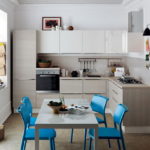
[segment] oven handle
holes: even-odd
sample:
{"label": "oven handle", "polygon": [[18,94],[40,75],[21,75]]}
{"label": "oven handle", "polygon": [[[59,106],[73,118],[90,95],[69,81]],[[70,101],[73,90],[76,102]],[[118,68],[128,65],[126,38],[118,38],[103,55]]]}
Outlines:
{"label": "oven handle", "polygon": [[55,77],[55,75],[40,75],[40,77]]}

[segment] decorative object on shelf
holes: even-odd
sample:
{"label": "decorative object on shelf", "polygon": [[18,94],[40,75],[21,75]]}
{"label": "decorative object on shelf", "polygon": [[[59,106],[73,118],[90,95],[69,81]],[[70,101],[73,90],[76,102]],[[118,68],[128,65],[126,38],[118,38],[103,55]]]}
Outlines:
{"label": "decorative object on shelf", "polygon": [[72,26],[68,26],[68,28],[66,29],[70,30],[74,30],[74,27]]}
{"label": "decorative object on shelf", "polygon": [[38,62],[38,67],[43,68],[49,68],[51,65],[51,61],[49,60],[45,60],[39,59]]}
{"label": "decorative object on shelf", "polygon": [[61,17],[42,17],[42,30],[56,30],[54,29],[58,30],[58,27],[61,27]]}
{"label": "decorative object on shelf", "polygon": [[146,66],[147,69],[150,69],[150,64],[149,60],[150,56],[150,29],[149,28],[150,24],[149,23],[143,33],[143,36],[145,36],[145,46],[146,52],[145,56]]}
{"label": "decorative object on shelf", "polygon": [[0,76],[5,76],[6,74],[6,70],[5,66],[6,62],[5,51],[5,44],[4,43],[0,43]]}

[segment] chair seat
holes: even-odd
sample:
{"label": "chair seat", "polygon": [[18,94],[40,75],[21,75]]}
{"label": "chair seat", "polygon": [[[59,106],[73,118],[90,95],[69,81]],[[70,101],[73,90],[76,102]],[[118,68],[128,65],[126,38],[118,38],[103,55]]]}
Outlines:
{"label": "chair seat", "polygon": [[[119,138],[117,139],[121,138],[121,135],[119,131],[115,128],[111,128],[99,127],[98,130],[98,136],[101,140],[101,138],[104,139],[116,139]],[[93,138],[94,136],[94,129],[90,129],[89,132],[89,136]]]}
{"label": "chair seat", "polygon": [[35,117],[31,117],[30,120],[30,126],[35,126],[35,123],[37,118]]}
{"label": "chair seat", "polygon": [[[56,137],[56,131],[53,129],[39,129],[39,139],[42,140],[50,140],[48,139],[52,138]],[[25,139],[30,140],[34,140],[35,138],[35,129],[31,128],[28,128],[26,131],[25,135]]]}
{"label": "chair seat", "polygon": [[99,124],[102,123],[106,122],[102,119],[98,117],[96,117],[97,120]]}

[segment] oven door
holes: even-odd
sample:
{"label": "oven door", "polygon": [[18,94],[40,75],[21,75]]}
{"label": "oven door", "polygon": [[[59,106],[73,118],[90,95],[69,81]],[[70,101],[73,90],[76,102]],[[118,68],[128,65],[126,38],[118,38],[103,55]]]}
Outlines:
{"label": "oven door", "polygon": [[59,92],[59,75],[44,74],[38,74],[40,75],[36,75],[36,91],[43,92]]}

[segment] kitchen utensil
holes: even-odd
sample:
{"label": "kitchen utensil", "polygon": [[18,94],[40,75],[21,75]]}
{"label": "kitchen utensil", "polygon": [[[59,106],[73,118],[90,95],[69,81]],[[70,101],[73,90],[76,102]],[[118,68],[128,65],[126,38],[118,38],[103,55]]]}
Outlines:
{"label": "kitchen utensil", "polygon": [[78,72],[76,71],[72,71],[71,74],[72,77],[78,77]]}

